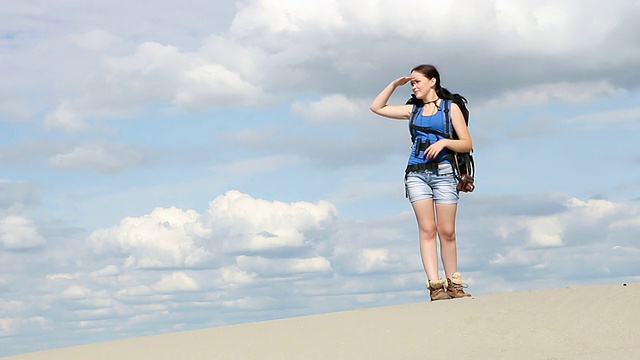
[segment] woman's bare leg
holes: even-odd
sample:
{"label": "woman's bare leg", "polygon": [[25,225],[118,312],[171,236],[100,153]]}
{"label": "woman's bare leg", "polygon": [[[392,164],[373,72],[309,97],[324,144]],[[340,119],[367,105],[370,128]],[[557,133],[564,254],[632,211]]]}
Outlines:
{"label": "woman's bare leg", "polygon": [[418,225],[419,231],[419,238],[420,250],[423,266],[429,280],[436,280],[440,278],[438,270],[438,260],[436,236],[436,226],[433,199],[425,199],[413,202],[412,205]]}
{"label": "woman's bare leg", "polygon": [[457,271],[457,248],[455,230],[455,223],[457,207],[457,204],[435,204],[437,223],[437,231],[440,242],[441,257],[446,277],[449,278]]}

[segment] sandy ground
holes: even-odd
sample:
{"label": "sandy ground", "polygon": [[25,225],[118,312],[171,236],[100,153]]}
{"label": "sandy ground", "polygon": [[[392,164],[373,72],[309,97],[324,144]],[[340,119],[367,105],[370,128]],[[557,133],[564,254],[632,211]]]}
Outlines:
{"label": "sandy ground", "polygon": [[536,359],[581,359],[640,359],[640,282],[630,284],[581,286],[552,290],[484,295],[471,298],[374,308],[246,324],[100,343],[6,357],[2,360],[89,360],[98,359],[121,360],[144,360],[257,359],[261,360],[280,359],[449,359]]}

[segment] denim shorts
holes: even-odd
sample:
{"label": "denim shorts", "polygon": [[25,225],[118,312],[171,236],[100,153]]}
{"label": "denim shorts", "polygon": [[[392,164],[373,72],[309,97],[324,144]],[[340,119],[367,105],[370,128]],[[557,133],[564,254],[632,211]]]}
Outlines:
{"label": "denim shorts", "polygon": [[454,175],[452,166],[448,163],[440,163],[437,171],[426,170],[409,172],[405,178],[405,186],[406,194],[410,202],[426,199],[432,199],[438,204],[457,204],[459,197],[459,191],[456,189],[457,181]]}

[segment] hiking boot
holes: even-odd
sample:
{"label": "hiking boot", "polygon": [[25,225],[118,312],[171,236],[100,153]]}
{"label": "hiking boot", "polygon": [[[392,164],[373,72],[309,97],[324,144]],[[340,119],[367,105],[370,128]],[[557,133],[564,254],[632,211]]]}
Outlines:
{"label": "hiking boot", "polygon": [[430,292],[430,297],[431,301],[434,301],[448,299],[452,298],[447,294],[446,288],[447,290],[447,279],[439,279],[437,280],[428,280],[426,284],[427,288]]}
{"label": "hiking boot", "polygon": [[467,287],[467,284],[464,284],[462,280],[462,276],[459,272],[455,272],[450,279],[448,279],[447,291],[446,291],[448,295],[452,298],[458,298],[471,297],[471,294],[465,293],[463,289]]}

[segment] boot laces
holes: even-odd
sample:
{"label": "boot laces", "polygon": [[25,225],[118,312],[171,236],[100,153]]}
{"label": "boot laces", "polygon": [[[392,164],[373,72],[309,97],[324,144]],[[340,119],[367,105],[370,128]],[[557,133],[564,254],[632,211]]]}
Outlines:
{"label": "boot laces", "polygon": [[463,289],[468,287],[469,286],[465,283],[458,284],[451,282],[452,286],[455,290],[463,291]]}

